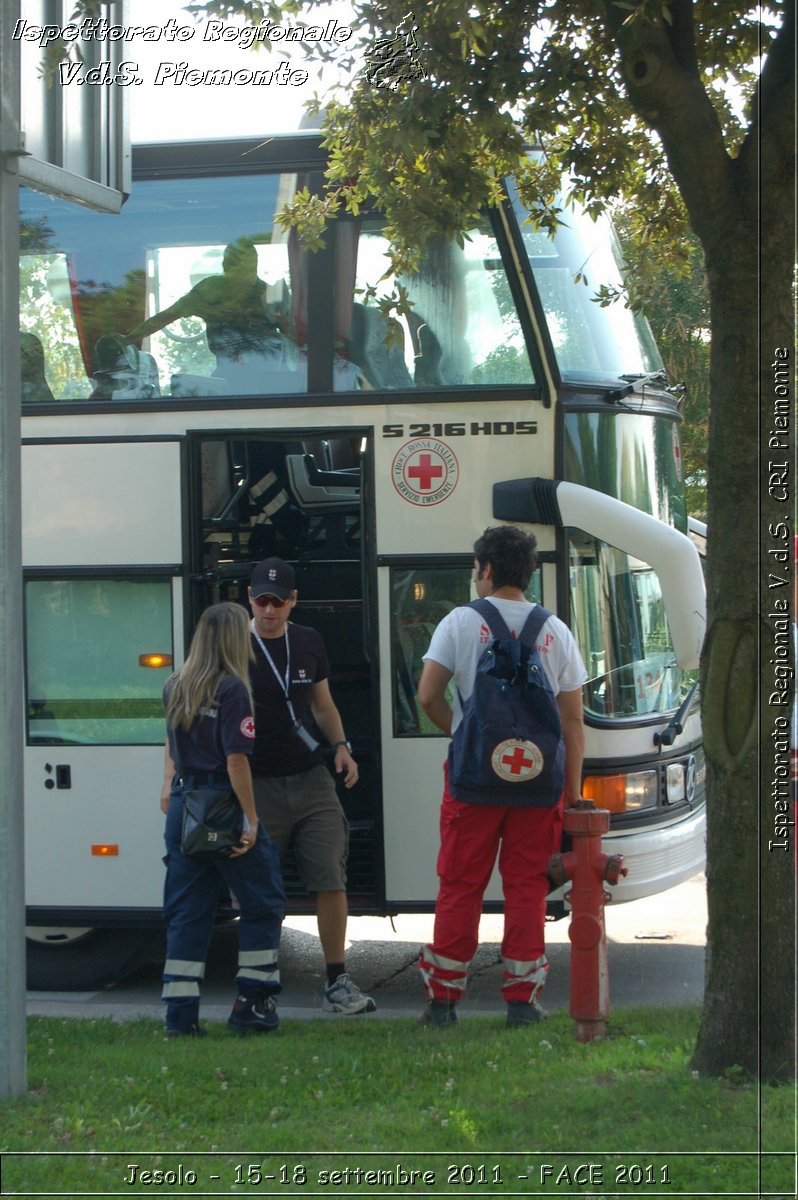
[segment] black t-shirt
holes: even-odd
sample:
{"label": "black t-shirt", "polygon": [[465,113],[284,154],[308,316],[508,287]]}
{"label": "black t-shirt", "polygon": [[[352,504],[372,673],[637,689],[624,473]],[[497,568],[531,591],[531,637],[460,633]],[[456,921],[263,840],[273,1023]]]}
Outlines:
{"label": "black t-shirt", "polygon": [[[237,753],[252,754],[255,740],[252,710],[247,690],[241,680],[227,675],[218,686],[214,705],[201,713],[189,730],[168,728],[170,753],[175,764],[179,763],[183,774],[210,772],[225,772],[227,755]],[[168,696],[171,682],[167,681],[164,690],[164,701]],[[175,737],[179,750],[176,756]]]}
{"label": "black t-shirt", "polygon": [[[327,743],[314,721],[311,709],[312,685],[329,677],[329,662],[322,638],[316,630],[289,622],[287,626],[290,652],[290,671],[289,694],[296,717],[322,745],[316,752],[308,750],[293,730],[284,690],[266,658],[256,638],[252,637],[255,660],[251,665],[251,681],[255,707],[256,738],[252,759],[252,770],[254,775],[275,776],[292,775],[308,770],[323,761],[322,749]],[[282,637],[262,639],[281,681],[286,678],[286,639]]]}

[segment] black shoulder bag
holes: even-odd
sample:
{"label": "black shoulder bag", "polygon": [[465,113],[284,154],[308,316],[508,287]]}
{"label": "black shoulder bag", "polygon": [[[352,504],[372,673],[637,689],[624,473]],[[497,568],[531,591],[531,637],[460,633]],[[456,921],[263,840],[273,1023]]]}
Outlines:
{"label": "black shoulder bag", "polygon": [[[181,852],[188,857],[211,853],[226,852],[240,843],[243,832],[244,815],[237,797],[231,787],[198,786],[189,788],[182,784],[183,810],[181,840]],[[175,733],[175,764],[182,783],[183,775]]]}

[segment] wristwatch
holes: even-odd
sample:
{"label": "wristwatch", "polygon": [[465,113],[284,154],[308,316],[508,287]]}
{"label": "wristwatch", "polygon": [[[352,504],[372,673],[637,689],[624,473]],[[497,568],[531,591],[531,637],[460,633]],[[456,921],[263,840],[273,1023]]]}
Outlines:
{"label": "wristwatch", "polygon": [[351,755],[352,751],[352,747],[351,743],[347,740],[341,740],[333,743],[333,749],[336,749],[340,746],[344,746]]}

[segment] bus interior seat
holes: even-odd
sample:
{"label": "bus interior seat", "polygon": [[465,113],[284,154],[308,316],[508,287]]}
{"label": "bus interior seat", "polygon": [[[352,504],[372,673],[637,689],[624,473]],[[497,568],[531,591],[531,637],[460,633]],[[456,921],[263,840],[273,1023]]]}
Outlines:
{"label": "bus interior seat", "polygon": [[[287,454],[285,459],[290,491],[300,508],[311,520],[306,546],[318,558],[326,560],[349,560],[359,557],[358,545],[360,522],[360,469],[329,470],[321,469],[313,455],[307,452],[302,454]],[[325,454],[321,461],[330,461],[329,447],[325,447]]]}
{"label": "bus interior seat", "polygon": [[128,343],[119,335],[102,335],[95,344],[94,359],[97,368],[92,376],[94,386],[90,400],[147,400],[160,396],[160,382],[156,361],[150,353],[139,351],[136,347]]}
{"label": "bus interior seat", "polygon": [[307,387],[307,370],[305,364],[300,363],[293,368],[277,367],[267,370],[262,359],[254,358],[250,361],[238,365],[220,360],[212,376],[208,376],[186,372],[176,372],[171,377],[171,393],[174,398],[182,398],[270,394],[293,394],[304,392]]}
{"label": "bus interior seat", "polygon": [[359,474],[348,470],[320,470],[313,453],[287,454],[285,461],[291,489],[302,509],[311,513],[321,511],[359,511],[360,503]]}
{"label": "bus interior seat", "polygon": [[330,441],[326,438],[321,437],[303,440],[302,444],[303,452],[312,456],[317,466],[324,470],[328,470],[332,469],[332,465],[330,447]]}
{"label": "bus interior seat", "polygon": [[359,438],[314,439],[301,442],[251,438],[234,439],[221,437],[202,441],[200,457],[204,551],[209,567],[222,551],[241,562],[277,554],[289,558],[312,549],[313,555],[328,562],[333,559],[349,560],[359,556],[353,552],[360,518],[360,465],[334,468],[332,463],[359,463]]}
{"label": "bus interior seat", "polygon": [[389,328],[389,322],[378,309],[353,302],[351,323],[347,346],[349,358],[359,366],[371,387],[377,389],[413,388],[413,382],[405,362],[404,345],[386,344],[385,338]]}
{"label": "bus interior seat", "polygon": [[171,394],[173,398],[211,397],[229,394],[230,390],[226,383],[218,378],[184,372],[171,374]]}
{"label": "bus interior seat", "polygon": [[360,437],[341,437],[305,439],[302,443],[303,451],[313,457],[316,467],[324,471],[348,472],[359,477],[360,467]]}
{"label": "bus interior seat", "polygon": [[[308,519],[291,489],[286,466],[287,452],[299,452],[302,443],[254,439],[221,439],[202,441],[200,466],[203,506],[204,544],[207,552],[212,552],[214,545],[224,545],[235,558],[243,561],[267,557],[279,552],[284,557],[297,551],[304,541],[308,526]],[[284,544],[280,549],[276,545],[278,536]]]}
{"label": "bus interior seat", "polygon": [[330,469],[337,471],[356,471],[359,476],[361,459],[360,450],[360,437],[336,437],[328,440],[329,462]]}
{"label": "bus interior seat", "polygon": [[45,377],[45,356],[41,341],[34,333],[20,330],[20,340],[21,398],[23,403],[43,403],[54,402],[54,397]]}

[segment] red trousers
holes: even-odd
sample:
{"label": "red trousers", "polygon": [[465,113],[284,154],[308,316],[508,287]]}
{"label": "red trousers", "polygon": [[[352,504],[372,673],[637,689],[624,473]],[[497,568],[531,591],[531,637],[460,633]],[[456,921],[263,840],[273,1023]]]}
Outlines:
{"label": "red trousers", "polygon": [[441,844],[438,858],[439,892],[436,903],[433,942],[422,950],[419,966],[428,998],[458,1002],[465,990],[468,966],[476,952],[483,897],[498,855],[504,898],[504,933],[501,948],[504,968],[502,994],[505,1001],[531,1001],[544,985],[547,968],[544,933],[549,859],[561,846],[562,802],[550,808],[483,805],[460,802],[450,795],[446,773],[440,821]]}

